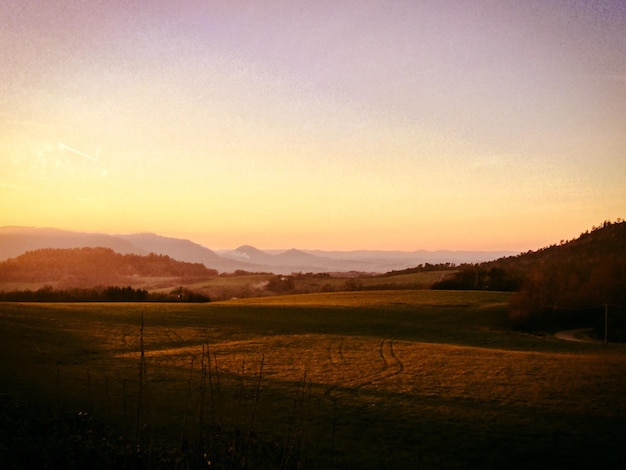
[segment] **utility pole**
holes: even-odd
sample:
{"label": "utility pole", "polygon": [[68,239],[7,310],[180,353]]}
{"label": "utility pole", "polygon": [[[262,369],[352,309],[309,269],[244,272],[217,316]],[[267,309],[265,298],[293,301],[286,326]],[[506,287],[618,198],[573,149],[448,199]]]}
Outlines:
{"label": "utility pole", "polygon": [[608,343],[608,304],[605,304],[605,329],[604,342],[605,344]]}

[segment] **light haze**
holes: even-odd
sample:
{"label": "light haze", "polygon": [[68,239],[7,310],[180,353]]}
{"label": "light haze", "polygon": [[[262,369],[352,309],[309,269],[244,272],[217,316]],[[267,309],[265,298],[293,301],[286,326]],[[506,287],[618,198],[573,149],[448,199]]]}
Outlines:
{"label": "light haze", "polygon": [[626,214],[626,1],[577,0],[525,1],[137,1],[4,1],[0,6],[0,225],[22,225],[115,233],[147,231],[188,238],[215,249],[250,244],[263,248],[529,250],[578,236],[580,232]]}

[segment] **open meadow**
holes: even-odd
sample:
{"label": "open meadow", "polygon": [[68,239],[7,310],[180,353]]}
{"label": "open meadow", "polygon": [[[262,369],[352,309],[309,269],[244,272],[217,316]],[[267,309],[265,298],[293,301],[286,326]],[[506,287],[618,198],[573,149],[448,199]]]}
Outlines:
{"label": "open meadow", "polygon": [[[271,290],[271,280],[277,278],[289,279],[289,288],[282,291],[283,294],[335,292],[349,290],[375,290],[426,289],[447,275],[453,274],[457,270],[449,269],[408,273],[395,273],[387,275],[358,273],[317,274],[308,273],[285,276],[272,274],[254,273],[215,276],[205,280],[183,283],[183,286],[191,290],[208,296],[212,299],[218,301],[236,298],[258,297],[277,294]],[[166,293],[181,283],[181,279],[172,279],[166,284],[147,284],[142,287],[153,291]]]}
{"label": "open meadow", "polygon": [[[0,304],[0,394],[5,403],[0,458],[20,469],[20,462],[42,467],[45,459],[67,464],[89,446],[100,467],[135,468],[138,459],[147,468],[407,468],[621,468],[626,457],[626,345],[561,341],[551,336],[536,336],[510,330],[506,307],[509,294],[496,292],[390,290],[324,293],[243,299],[201,304],[98,303]],[[97,445],[79,433],[74,422],[67,442],[48,442],[65,439],[56,420],[51,424],[40,414],[18,413],[16,403],[31,404],[51,415],[93,420],[108,429]],[[200,452],[191,459],[187,452]]]}

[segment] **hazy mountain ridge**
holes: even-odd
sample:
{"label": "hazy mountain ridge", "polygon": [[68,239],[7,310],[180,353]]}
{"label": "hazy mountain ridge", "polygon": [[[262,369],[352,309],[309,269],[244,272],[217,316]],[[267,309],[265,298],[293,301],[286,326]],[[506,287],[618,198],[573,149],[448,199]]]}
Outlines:
{"label": "hazy mountain ridge", "polygon": [[260,264],[271,264],[274,258],[272,255],[249,245],[243,245],[234,250],[224,252],[223,255],[225,257]]}
{"label": "hazy mountain ridge", "polygon": [[295,249],[263,251],[247,244],[234,250],[214,251],[190,240],[166,237],[151,233],[123,234],[117,235],[97,233],[75,232],[52,228],[16,227],[0,227],[0,261],[16,257],[26,252],[44,248],[63,248],[100,247],[109,248],[120,254],[146,255],[150,253],[165,255],[179,261],[203,263],[206,267],[223,272],[232,272],[239,270],[254,272],[270,272],[278,274],[289,274],[295,272],[339,272],[356,271],[378,273],[413,267],[425,263],[469,263],[487,261],[515,254],[511,252],[480,251],[430,251],[420,250],[411,252],[374,250],[340,251],[306,250]]}
{"label": "hazy mountain ridge", "polygon": [[477,263],[489,261],[505,257],[517,255],[517,252],[509,251],[481,251],[459,250],[436,250],[432,251],[426,250],[402,251],[366,250],[340,251],[306,250],[301,251],[311,254],[324,256],[332,259],[351,260],[358,260],[362,262],[375,263],[383,261],[387,262],[394,261],[405,264],[406,260],[414,260],[411,267],[427,262],[432,264],[443,263]]}
{"label": "hazy mountain ridge", "polygon": [[0,261],[16,257],[28,251],[46,248],[104,247],[109,248],[120,254],[130,254],[147,255],[149,252],[142,249],[129,241],[113,235],[98,233],[90,233],[76,232],[53,228],[19,227],[0,227]]}
{"label": "hazy mountain ridge", "polygon": [[223,257],[238,260],[245,260],[256,265],[263,266],[263,270],[283,274],[289,274],[295,272],[321,272],[359,270],[364,267],[352,262],[346,264],[321,256],[314,255],[297,249],[291,249],[272,254],[258,249],[249,245],[244,245],[232,251],[223,252]]}
{"label": "hazy mountain ridge", "polygon": [[248,264],[226,259],[218,255],[211,250],[189,240],[166,237],[150,233],[128,234],[113,235],[109,234],[69,231],[53,228],[17,227],[0,227],[0,261],[16,257],[26,252],[46,248],[59,248],[59,249],[96,247],[109,248],[120,254],[127,254],[146,255],[153,253],[168,256],[175,260],[203,264],[208,268],[225,272],[234,271],[238,269],[254,269]]}
{"label": "hazy mountain ridge", "polygon": [[304,249],[272,250],[263,251],[249,245],[245,245],[233,250],[222,250],[217,252],[222,256],[236,260],[244,260],[254,263],[268,266],[273,273],[277,270],[284,274],[295,272],[336,272],[355,271],[379,273],[402,269],[410,268],[427,263],[433,264],[452,263],[456,264],[485,262],[500,258],[518,254],[510,251],[461,251],[443,250],[429,251],[425,250],[407,251],[364,250],[340,251],[308,250]]}
{"label": "hazy mountain ridge", "polygon": [[224,272],[234,271],[238,269],[251,269],[253,267],[244,262],[238,262],[223,258],[208,248],[186,239],[181,239],[166,237],[151,233],[142,233],[138,234],[118,235],[115,236],[131,243],[147,253],[163,254],[169,256],[175,260],[196,263],[201,263],[209,268]]}

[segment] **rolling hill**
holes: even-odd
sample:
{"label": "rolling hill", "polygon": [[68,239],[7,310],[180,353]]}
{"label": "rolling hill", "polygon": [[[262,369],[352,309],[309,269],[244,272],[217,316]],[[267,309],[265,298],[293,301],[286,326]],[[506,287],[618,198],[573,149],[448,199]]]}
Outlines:
{"label": "rolling hill", "polygon": [[0,263],[0,283],[40,284],[45,283],[55,287],[90,287],[106,285],[137,285],[145,283],[146,278],[206,279],[217,275],[217,271],[208,269],[204,264],[176,261],[168,256],[151,254],[146,256],[131,254],[119,254],[108,248],[48,248],[31,251]]}

